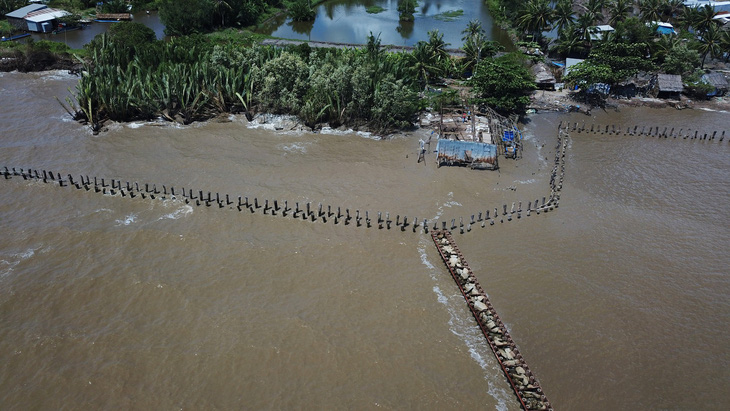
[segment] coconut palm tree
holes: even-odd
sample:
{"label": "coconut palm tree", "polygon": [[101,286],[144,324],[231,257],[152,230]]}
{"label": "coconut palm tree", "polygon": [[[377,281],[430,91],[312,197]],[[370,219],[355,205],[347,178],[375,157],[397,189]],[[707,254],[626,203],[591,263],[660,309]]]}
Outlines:
{"label": "coconut palm tree", "polygon": [[663,16],[665,19],[665,21],[670,21],[668,20],[675,21],[679,17],[685,7],[683,1],[684,0],[668,0],[663,3]]}
{"label": "coconut palm tree", "polygon": [[589,12],[579,16],[576,22],[575,26],[575,30],[581,40],[588,46],[589,46],[592,40],[590,35],[596,32],[596,28],[594,24],[595,16]]}
{"label": "coconut palm tree", "polygon": [[558,30],[559,34],[567,27],[574,23],[575,19],[575,13],[573,10],[573,0],[559,0],[555,7],[554,22]]}
{"label": "coconut palm tree", "polygon": [[587,48],[583,38],[581,36],[578,28],[574,25],[569,25],[563,32],[556,42],[552,46],[551,51],[563,57],[576,56],[584,57],[587,53]]}
{"label": "coconut palm tree", "polygon": [[727,63],[730,59],[730,31],[726,30],[722,30],[722,36],[721,34],[720,44],[721,50],[725,57],[725,62]]}
{"label": "coconut palm tree", "polygon": [[440,72],[439,67],[434,58],[427,43],[423,41],[419,41],[414,47],[413,51],[408,56],[408,64],[415,77],[422,87],[426,87],[432,75],[438,75]]}
{"label": "coconut palm tree", "polygon": [[721,30],[714,24],[708,26],[707,30],[703,32],[701,36],[698,37],[699,43],[698,52],[702,56],[701,67],[703,70],[706,58],[709,54],[712,58],[716,58],[720,56],[722,51],[722,36],[720,32]]}
{"label": "coconut palm tree", "polygon": [[642,21],[646,22],[659,21],[661,20],[662,10],[662,5],[660,0],[639,0],[638,4]]}
{"label": "coconut palm tree", "polygon": [[554,11],[550,4],[549,0],[530,0],[526,5],[522,13],[517,20],[517,25],[523,32],[532,34],[534,39],[536,40],[542,37],[543,31],[549,29],[554,19]]}
{"label": "coconut palm tree", "polygon": [[705,32],[712,26],[718,27],[719,22],[714,18],[716,13],[713,7],[709,5],[705,5],[702,7],[698,7],[693,10],[692,17],[691,26],[695,28],[698,32]]}
{"label": "coconut palm tree", "polygon": [[609,12],[611,17],[608,22],[609,24],[614,25],[619,22],[623,21],[633,12],[634,6],[633,0],[614,0],[609,6]]}
{"label": "coconut palm tree", "polygon": [[427,48],[429,52],[433,57],[434,61],[441,61],[445,60],[449,58],[449,52],[446,50],[450,43],[446,43],[443,39],[443,34],[437,30],[433,30],[428,32],[429,39],[427,43]]}
{"label": "coconut palm tree", "polygon": [[587,4],[584,7],[588,13],[592,13],[594,17],[594,20],[601,21],[604,19],[603,10],[607,4],[607,0],[589,0]]}
{"label": "coconut palm tree", "polygon": [[481,35],[484,35],[485,32],[480,21],[477,19],[473,19],[467,23],[467,25],[461,33],[463,35],[461,39],[466,42],[470,38],[474,38]]}

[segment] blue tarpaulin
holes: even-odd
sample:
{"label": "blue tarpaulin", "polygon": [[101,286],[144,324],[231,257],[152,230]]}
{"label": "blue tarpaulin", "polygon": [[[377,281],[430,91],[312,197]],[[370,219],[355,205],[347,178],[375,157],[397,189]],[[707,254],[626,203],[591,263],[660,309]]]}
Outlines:
{"label": "blue tarpaulin", "polygon": [[514,135],[515,137],[514,131],[510,130],[506,130],[504,131],[503,140],[505,142],[510,142],[514,141]]}
{"label": "blue tarpaulin", "polygon": [[497,146],[493,144],[465,141],[450,140],[440,139],[437,144],[438,160],[439,163],[468,165],[475,168],[496,168],[497,162]]}

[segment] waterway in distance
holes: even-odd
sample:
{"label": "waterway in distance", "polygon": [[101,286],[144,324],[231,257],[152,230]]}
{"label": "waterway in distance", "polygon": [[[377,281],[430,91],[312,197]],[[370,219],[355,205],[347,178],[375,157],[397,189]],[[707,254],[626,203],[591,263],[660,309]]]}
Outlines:
{"label": "waterway in distance", "polygon": [[[438,1],[428,0],[420,1],[414,14],[415,22],[400,22],[397,8],[398,2],[394,0],[377,0],[373,1],[351,0],[329,0],[315,7],[316,16],[314,22],[295,22],[286,15],[277,16],[258,28],[258,32],[280,38],[355,44],[365,44],[370,33],[379,38],[384,45],[413,46],[419,41],[428,41],[428,31],[438,30],[450,48],[460,48],[462,44],[463,31],[470,20],[479,19],[489,39],[497,41],[509,51],[515,49],[508,35],[495,24],[483,0],[452,0]],[[367,13],[366,8],[372,6],[379,6],[385,10],[375,14]],[[448,12],[457,12],[449,17]]]}
{"label": "waterway in distance", "polygon": [[[112,197],[15,178],[0,181],[0,399],[4,409],[213,409],[517,409],[517,403],[428,234],[308,222],[223,209],[191,207],[179,202]],[[725,386],[730,377],[730,279],[727,240],[730,229],[730,143],[584,134],[571,134],[559,209],[474,230],[455,239],[556,409],[575,410],[657,409],[727,409]],[[561,120],[728,131],[727,112],[627,108],[594,116],[547,114],[530,116],[522,161],[501,161],[501,170],[493,172],[435,166],[432,153],[425,164],[416,162],[418,141],[426,132],[402,133],[382,142],[365,134],[314,134],[250,129],[243,118],[181,126],[164,123],[117,124],[97,136],[68,118],[53,97],[63,97],[78,79],[61,72],[0,74],[0,166],[32,168],[244,195],[318,203],[418,217],[448,219],[547,195],[557,125]]]}

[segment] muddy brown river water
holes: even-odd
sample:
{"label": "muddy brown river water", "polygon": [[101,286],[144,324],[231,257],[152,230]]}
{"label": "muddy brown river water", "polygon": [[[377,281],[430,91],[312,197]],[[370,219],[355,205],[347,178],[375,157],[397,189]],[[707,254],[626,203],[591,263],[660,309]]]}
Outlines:
{"label": "muddy brown river water", "polygon": [[[225,209],[192,207],[181,202],[120,198],[14,178],[0,181],[0,403],[3,409],[517,409],[517,402],[427,234],[318,223]],[[477,228],[455,238],[556,410],[727,409],[730,374],[730,241],[730,142],[571,134],[560,206],[556,211]],[[729,113],[634,108],[579,117],[557,114],[534,115],[526,125],[524,158],[517,162],[503,160],[497,173],[435,166],[433,153],[425,164],[416,162],[418,141],[426,132],[403,133],[383,142],[363,134],[317,134],[249,128],[244,119],[179,126],[161,123],[115,125],[98,136],[69,119],[53,97],[64,97],[77,79],[62,73],[0,73],[0,166],[33,168],[228,193],[317,203],[417,217],[449,219],[547,195],[557,126],[561,120],[730,131]]]}

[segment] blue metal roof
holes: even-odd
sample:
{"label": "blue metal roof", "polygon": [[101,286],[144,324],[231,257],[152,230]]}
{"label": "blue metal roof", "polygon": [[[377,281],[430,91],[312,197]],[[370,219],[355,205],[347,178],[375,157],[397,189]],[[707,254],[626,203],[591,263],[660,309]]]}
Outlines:
{"label": "blue metal roof", "polygon": [[497,146],[493,144],[465,141],[450,140],[440,139],[437,144],[438,158],[439,161],[444,161],[451,164],[458,163],[472,164],[477,163],[483,163],[496,164],[497,150]]}
{"label": "blue metal roof", "polygon": [[6,14],[6,17],[23,19],[28,13],[39,10],[47,8],[47,5],[37,4],[33,4],[26,6]]}

